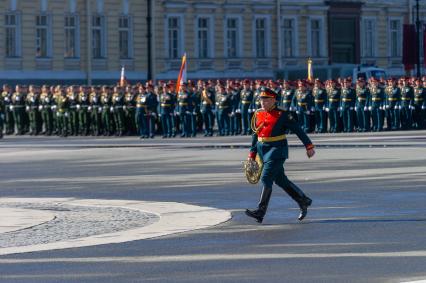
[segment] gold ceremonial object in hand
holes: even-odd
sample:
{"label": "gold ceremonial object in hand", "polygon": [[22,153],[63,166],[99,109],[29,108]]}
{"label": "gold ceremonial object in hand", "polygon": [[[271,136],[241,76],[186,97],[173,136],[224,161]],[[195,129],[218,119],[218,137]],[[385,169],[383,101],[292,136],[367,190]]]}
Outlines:
{"label": "gold ceremonial object in hand", "polygon": [[245,161],[243,161],[243,167],[247,180],[250,184],[256,184],[259,182],[262,172],[263,167],[263,163],[258,154],[255,159],[249,159]]}

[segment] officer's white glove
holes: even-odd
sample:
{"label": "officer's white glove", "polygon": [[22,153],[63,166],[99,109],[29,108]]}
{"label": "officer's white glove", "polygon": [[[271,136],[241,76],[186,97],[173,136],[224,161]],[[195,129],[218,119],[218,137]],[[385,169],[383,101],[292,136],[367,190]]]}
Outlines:
{"label": "officer's white glove", "polygon": [[310,115],[311,112],[309,110],[305,112],[307,113],[305,114]]}
{"label": "officer's white glove", "polygon": [[39,105],[38,107],[39,111],[42,111],[43,107],[43,105]]}
{"label": "officer's white glove", "polygon": [[[364,107],[364,111],[366,111],[369,110],[368,107]],[[370,110],[371,110],[371,109]]]}
{"label": "officer's white glove", "polygon": [[411,105],[409,107],[412,111],[413,109],[414,111],[415,107]]}
{"label": "officer's white glove", "polygon": [[372,109],[371,105],[369,108],[368,106],[368,110],[371,111]]}
{"label": "officer's white glove", "polygon": [[65,111],[64,116],[68,118],[69,117],[69,113],[67,111],[66,113]]}
{"label": "officer's white glove", "polygon": [[121,98],[117,97],[114,99],[118,102],[120,99]]}
{"label": "officer's white glove", "polygon": [[51,110],[56,110],[57,108],[56,104],[55,106],[54,104],[51,108],[53,109]]}
{"label": "officer's white glove", "polygon": [[192,113],[190,111],[186,111],[185,114],[190,115]]}
{"label": "officer's white glove", "polygon": [[87,99],[84,95],[82,98],[82,101],[86,101]]}
{"label": "officer's white glove", "polygon": [[424,104],[421,108],[422,109],[424,110],[425,108]]}
{"label": "officer's white glove", "polygon": [[2,120],[6,119],[5,118],[5,115],[4,114],[0,114],[1,121]]}
{"label": "officer's white glove", "polygon": [[294,107],[290,107],[290,111],[294,111]]}
{"label": "officer's white glove", "polygon": [[388,105],[386,105],[385,108],[388,109],[391,107]]}
{"label": "officer's white glove", "polygon": [[101,107],[98,108],[98,113],[101,113],[103,110],[103,108]]}
{"label": "officer's white glove", "polygon": [[328,112],[329,112],[329,108],[325,108],[325,111]]}
{"label": "officer's white glove", "polygon": [[354,110],[354,107],[351,107],[348,109],[353,110]]}
{"label": "officer's white glove", "polygon": [[20,101],[20,97],[18,95],[15,99],[16,101]]}
{"label": "officer's white glove", "polygon": [[3,99],[7,102],[9,102],[10,101],[9,97],[6,97]]}
{"label": "officer's white glove", "polygon": [[152,112],[151,115],[154,119],[155,118],[157,117],[157,114],[154,112]]}
{"label": "officer's white glove", "polygon": [[250,109],[249,108],[248,113],[253,113],[253,111],[254,110]]}
{"label": "officer's white glove", "polygon": [[76,106],[77,110],[79,110],[81,106],[78,104]]}
{"label": "officer's white glove", "polygon": [[57,117],[61,116],[60,115],[60,112],[56,112]]}
{"label": "officer's white glove", "polygon": [[239,113],[241,113],[241,111],[242,110],[238,109],[234,112]]}
{"label": "officer's white glove", "polygon": [[339,111],[342,111],[343,109],[343,107],[339,107]]}
{"label": "officer's white glove", "polygon": [[378,108],[381,110],[383,110],[383,107],[381,106]]}
{"label": "officer's white glove", "polygon": [[50,103],[50,99],[47,97],[46,96],[45,101],[46,103]]}
{"label": "officer's white glove", "polygon": [[9,107],[10,111],[13,111],[14,107],[15,106],[11,105]]}
{"label": "officer's white glove", "polygon": [[313,107],[312,106],[310,111],[313,112],[315,111],[315,108]]}
{"label": "officer's white glove", "polygon": [[296,114],[299,114],[299,111],[296,111]]}
{"label": "officer's white glove", "polygon": [[180,116],[180,112],[176,112],[175,115]]}
{"label": "officer's white glove", "polygon": [[32,100],[30,101],[34,103],[35,101],[34,97],[33,96],[30,100]]}
{"label": "officer's white glove", "polygon": [[92,100],[94,103],[97,103],[97,97],[93,97]]}
{"label": "officer's white glove", "polygon": [[127,108],[125,104],[123,107],[123,110],[126,110]]}
{"label": "officer's white glove", "polygon": [[26,106],[26,110],[27,112],[30,111],[30,107],[28,106]]}
{"label": "officer's white glove", "polygon": [[111,106],[110,108],[110,112],[113,113],[114,111],[114,107]]}
{"label": "officer's white glove", "polygon": [[196,116],[197,114],[198,113],[194,111],[192,114],[192,115]]}
{"label": "officer's white glove", "polygon": [[89,112],[93,111],[92,110],[92,106],[89,106],[88,109]]}
{"label": "officer's white glove", "polygon": [[322,110],[326,110],[326,107],[324,106],[323,105]]}

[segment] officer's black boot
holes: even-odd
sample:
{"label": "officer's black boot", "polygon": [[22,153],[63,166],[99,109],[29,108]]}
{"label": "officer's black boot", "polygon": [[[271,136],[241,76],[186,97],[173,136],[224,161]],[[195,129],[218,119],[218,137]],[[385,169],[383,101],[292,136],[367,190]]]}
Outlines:
{"label": "officer's black boot", "polygon": [[312,204],[312,200],[308,197],[304,196],[301,200],[298,201],[298,204],[300,209],[300,213],[298,217],[298,220],[301,221],[306,217],[307,213],[307,208]]}
{"label": "officer's black boot", "polygon": [[257,222],[262,223],[264,217],[266,213],[269,201],[271,196],[272,190],[272,188],[263,187],[263,188],[260,199],[257,209],[253,210],[246,209],[246,215],[250,217],[255,218]]}

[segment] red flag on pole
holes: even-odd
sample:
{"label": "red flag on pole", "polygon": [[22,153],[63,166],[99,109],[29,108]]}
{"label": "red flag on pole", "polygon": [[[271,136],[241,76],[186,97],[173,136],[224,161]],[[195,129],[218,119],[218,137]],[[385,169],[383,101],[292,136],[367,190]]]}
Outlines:
{"label": "red flag on pole", "polygon": [[182,61],[180,70],[179,75],[177,80],[176,89],[176,94],[178,94],[181,86],[182,84],[187,82],[187,73],[186,54],[185,52],[182,58]]}

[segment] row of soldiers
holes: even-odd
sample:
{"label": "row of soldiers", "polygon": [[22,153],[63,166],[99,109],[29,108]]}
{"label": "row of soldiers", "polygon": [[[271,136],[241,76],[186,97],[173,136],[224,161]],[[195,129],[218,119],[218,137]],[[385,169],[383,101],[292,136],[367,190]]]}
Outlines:
{"label": "row of soldiers", "polygon": [[156,86],[149,82],[135,85],[91,87],[83,86],[24,86],[16,85],[14,92],[8,85],[4,85],[0,100],[0,137],[4,134],[57,135],[65,137],[69,135],[101,135],[110,136],[137,135],[143,138],[151,138],[160,133],[165,138],[179,135],[183,137],[192,137],[201,132],[206,136],[213,136],[213,128],[217,129],[217,135],[247,135],[251,133],[250,125],[251,117],[260,106],[259,96],[265,86],[273,90],[278,94],[278,106],[293,113],[306,132],[323,132],[382,131],[385,127],[389,130],[424,128],[426,115],[426,78],[406,78],[382,80],[373,79],[366,81],[361,78],[353,84],[350,79],[327,80],[324,84],[316,78],[312,83],[301,80],[296,82],[284,81],[203,81],[185,83],[177,89],[172,82],[165,83],[160,81]]}

